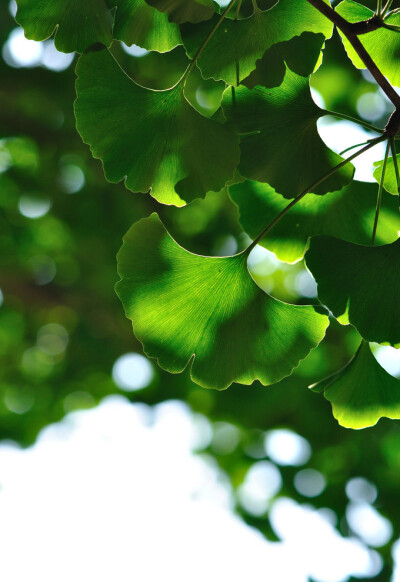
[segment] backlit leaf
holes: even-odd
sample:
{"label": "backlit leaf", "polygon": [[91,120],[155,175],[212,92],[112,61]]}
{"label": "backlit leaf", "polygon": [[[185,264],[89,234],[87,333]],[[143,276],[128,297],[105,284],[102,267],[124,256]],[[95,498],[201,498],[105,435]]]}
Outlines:
{"label": "backlit leaf", "polygon": [[111,4],[117,6],[117,10],[115,16],[114,37],[125,42],[128,46],[135,44],[150,51],[166,52],[171,50],[175,47],[182,43],[179,26],[168,21],[168,17],[151,6],[144,0],[109,0]]}
{"label": "backlit leaf", "polygon": [[80,59],[77,68],[77,98],[75,109],[78,130],[84,142],[90,144],[94,157],[102,159],[106,178],[113,183],[125,179],[125,186],[132,191],[147,193],[151,188],[151,195],[164,204],[183,205],[185,201],[204,196],[209,190],[219,191],[232,176],[239,159],[238,138],[229,128],[198,113],[186,100],[181,85],[166,91],[157,91],[146,89],[138,85],[125,74],[107,50],[84,54]]}
{"label": "backlit leaf", "polygon": [[124,238],[124,243],[117,257],[121,281],[117,282],[116,290],[123,304],[128,318],[132,320],[135,334],[142,343],[147,356],[156,358],[161,368],[174,373],[181,372],[190,362],[192,379],[202,386],[224,389],[234,382],[249,384],[256,380],[266,385],[273,383],[290,374],[293,369],[323,338],[328,322],[327,316],[316,312],[313,306],[299,306],[283,303],[264,293],[253,281],[247,269],[247,255],[243,253],[232,257],[206,257],[192,254],[178,245],[165,230],[157,215],[153,215],[133,225]]}
{"label": "backlit leaf", "polygon": [[318,297],[343,324],[349,322],[354,325],[365,340],[373,342],[386,343],[396,346],[400,344],[400,307],[399,300],[400,278],[400,238],[391,244],[375,247],[359,245],[327,236],[319,236],[311,238],[310,247],[305,256],[306,264],[318,283]]}
{"label": "backlit leaf", "polygon": [[[272,45],[288,40],[305,32],[322,33],[325,38],[330,38],[332,31],[332,23],[305,0],[281,0],[274,6],[267,11],[256,10],[253,15],[248,18],[236,20],[226,18],[208,43],[207,48],[198,59],[198,65],[204,77],[225,81],[233,86],[246,77],[255,69],[256,63]],[[185,25],[182,29],[182,37],[189,56],[193,57],[199,47],[219,19],[219,15],[215,15],[212,20],[199,25]]]}
{"label": "backlit leaf", "polygon": [[[369,183],[355,181],[339,191],[321,196],[309,194],[294,206],[259,244],[272,251],[283,261],[293,262],[301,258],[305,253],[308,237],[322,234],[336,236],[352,242],[366,245],[370,242],[374,221],[376,202],[376,185]],[[289,203],[268,185],[247,181],[230,187],[229,191],[232,199],[238,207],[240,222],[243,228],[253,240]],[[400,220],[397,201],[388,195],[381,212],[377,230],[376,241],[381,244],[392,242],[397,239],[400,228]]]}
{"label": "backlit leaf", "polygon": [[[237,130],[239,134],[252,134],[243,136],[241,143],[241,160],[238,171],[245,177],[270,184],[276,191],[288,198],[294,198],[314,182],[341,162],[343,158],[335,153],[326,146],[318,134],[317,120],[326,113],[316,105],[312,99],[308,80],[288,70],[281,86],[271,89],[256,87],[252,90],[242,87],[236,88],[234,97],[229,89],[224,93],[223,108],[229,124]],[[350,163],[313,189],[313,193],[322,194],[340,189],[352,179],[354,168]]]}
{"label": "backlit leaf", "polygon": [[324,392],[325,398],[331,402],[334,416],[342,426],[354,429],[359,429],[375,425],[382,416],[393,419],[400,419],[400,381],[394,378],[381,367],[374,357],[367,342],[362,342],[354,358],[341,370],[332,376],[310,387],[315,392]]}
{"label": "backlit leaf", "polygon": [[[398,32],[382,28],[376,30],[359,36],[359,39],[374,61],[375,63],[392,84],[400,86],[400,70],[398,65],[398,61],[400,54],[400,36]],[[373,16],[374,12],[368,8],[352,0],[344,0],[337,6],[336,11],[347,20],[350,22],[356,22],[369,19]],[[340,33],[347,53],[355,66],[360,69],[364,69],[366,67],[345,37]],[[384,20],[388,24],[400,26],[400,14],[395,14]]]}
{"label": "backlit leaf", "polygon": [[106,46],[110,46],[112,39],[111,29],[112,19],[105,0],[49,0],[18,0],[17,4],[18,8],[16,18],[17,22],[23,27],[26,37],[38,41],[44,40],[55,34],[55,45],[58,50],[66,53],[76,51],[81,53],[90,46],[96,43],[101,43]]}
{"label": "backlit leaf", "polygon": [[212,0],[145,0],[148,4],[156,8],[160,11],[167,13],[170,21],[179,24],[186,23],[184,22],[198,23],[211,18],[214,12],[214,6]]}
{"label": "backlit leaf", "polygon": [[[398,189],[396,177],[395,169],[392,157],[389,157],[387,161],[384,183],[385,190],[394,195],[398,195]],[[380,183],[383,165],[383,160],[377,162],[373,163],[376,168],[373,175],[376,181]],[[400,154],[396,155],[398,167],[400,167]]]}

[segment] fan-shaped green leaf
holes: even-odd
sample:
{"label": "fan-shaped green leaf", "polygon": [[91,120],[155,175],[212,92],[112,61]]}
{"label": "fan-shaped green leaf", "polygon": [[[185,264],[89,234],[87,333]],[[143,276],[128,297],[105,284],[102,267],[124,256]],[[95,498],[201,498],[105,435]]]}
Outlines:
{"label": "fan-shaped green leaf", "polygon": [[[376,30],[359,36],[360,41],[373,59],[375,63],[392,84],[400,86],[400,70],[398,63],[400,52],[400,36],[396,31],[380,28]],[[357,22],[371,18],[375,14],[370,9],[352,0],[344,0],[337,6],[336,11],[347,20],[350,22]],[[362,69],[366,67],[342,33],[340,33],[347,53],[349,57],[357,68]],[[400,14],[395,14],[384,20],[388,24],[400,26]]]}
{"label": "fan-shaped green leaf", "polygon": [[[385,173],[384,186],[385,190],[392,194],[399,195],[395,169],[392,156],[387,161],[386,169]],[[383,165],[383,160],[377,162],[373,163],[376,168],[373,175],[376,181],[379,183],[381,178]],[[397,164],[400,169],[400,154],[397,154]]]}
{"label": "fan-shaped green leaf", "polygon": [[185,22],[198,23],[210,19],[214,12],[214,5],[212,0],[145,0],[148,4],[160,11],[167,13],[170,21],[178,24],[187,23]]}
{"label": "fan-shaped green leaf", "polygon": [[181,85],[167,91],[155,91],[146,89],[133,82],[122,70],[107,50],[83,54],[78,63],[77,98],[75,109],[78,130],[84,142],[90,144],[94,157],[102,159],[106,178],[113,183],[125,179],[126,187],[135,192],[148,192],[151,188],[151,195],[164,204],[182,205],[187,201],[203,196],[210,190],[219,191],[232,176],[239,159],[238,138],[229,128],[198,113],[186,100]]}
{"label": "fan-shaped green leaf", "polygon": [[[235,85],[250,74],[255,68],[257,59],[260,59],[268,48],[277,43],[288,40],[305,32],[322,33],[326,39],[332,35],[332,23],[305,0],[281,0],[274,7],[266,11],[256,10],[251,17],[238,20],[226,19],[213,36],[198,60],[198,65],[204,77],[227,81],[228,84]],[[199,47],[218,20],[219,16],[215,15],[211,21],[195,26],[186,24],[182,29],[182,37],[189,56],[193,57]]]}
{"label": "fan-shaped green leaf", "polygon": [[395,346],[400,345],[400,305],[399,300],[400,278],[400,238],[391,244],[375,247],[363,246],[326,236],[318,236],[311,239],[310,247],[305,256],[306,264],[318,283],[318,297],[343,324],[349,322],[354,325],[365,340],[380,343],[388,343]]}
{"label": "fan-shaped green leaf", "polygon": [[354,429],[359,429],[375,425],[381,417],[386,417],[392,419],[400,419],[400,382],[387,373],[378,363],[372,354],[368,343],[362,342],[355,356],[342,370],[330,377],[310,387],[315,392],[324,392],[325,398],[331,402],[334,416],[342,426]]}
{"label": "fan-shaped green leaf", "polygon": [[278,86],[282,84],[286,71],[285,63],[292,71],[304,77],[311,75],[315,69],[320,57],[321,50],[325,41],[325,37],[321,34],[317,34],[306,32],[287,41],[273,45],[256,63],[256,68],[247,78],[242,81],[242,84],[251,89],[258,85],[270,88]]}
{"label": "fan-shaped green leaf", "polygon": [[[293,262],[301,258],[305,253],[308,237],[323,234],[336,236],[360,244],[368,244],[371,239],[376,205],[376,185],[368,183],[354,181],[350,185],[335,193],[328,193],[324,196],[309,194],[301,200],[290,211],[259,244],[272,251],[283,261]],[[243,228],[253,239],[287,206],[287,202],[268,185],[247,181],[230,187],[230,196],[238,207],[240,222]],[[390,243],[397,239],[400,228],[400,220],[397,201],[391,197],[387,197],[379,219],[376,241],[381,244]]]}
{"label": "fan-shaped green leaf", "polygon": [[166,52],[171,50],[175,47],[182,43],[179,26],[168,21],[167,15],[160,12],[151,6],[144,0],[109,0],[111,5],[117,6],[117,10],[115,16],[114,37],[125,42],[128,46],[135,44],[150,51]]}
{"label": "fan-shaped green leaf", "polygon": [[[224,93],[223,106],[229,124],[241,134],[245,134],[241,143],[241,161],[239,167],[241,174],[248,178],[270,184],[276,191],[288,198],[294,198],[344,159],[328,148],[321,139],[317,130],[317,120],[327,112],[320,109],[312,100],[308,80],[288,70],[281,87],[270,89],[257,87],[252,90],[242,87],[236,88],[234,99],[229,89]],[[350,163],[313,189],[313,193],[322,194],[340,189],[352,179],[354,168]]]}
{"label": "fan-shaped green leaf", "polygon": [[132,320],[135,334],[142,343],[148,356],[157,358],[161,367],[170,372],[181,372],[190,362],[192,379],[202,386],[224,389],[234,382],[250,384],[257,379],[267,386],[290,374],[292,370],[323,338],[328,322],[327,316],[316,312],[313,306],[298,306],[286,304],[267,295],[254,283],[247,269],[245,253],[231,257],[205,257],[192,254],[178,245],[165,230],[157,215],[153,215],[133,225],[124,238],[124,243],[118,255],[120,280],[115,287],[125,309],[127,317]]}
{"label": "fan-shaped green leaf", "polygon": [[58,50],[66,53],[76,51],[81,53],[88,47],[96,43],[101,43],[106,46],[110,46],[112,39],[111,27],[112,23],[111,15],[106,7],[106,0],[17,0],[17,9],[16,20],[23,28],[27,38],[39,41],[47,39],[55,32],[55,45]]}

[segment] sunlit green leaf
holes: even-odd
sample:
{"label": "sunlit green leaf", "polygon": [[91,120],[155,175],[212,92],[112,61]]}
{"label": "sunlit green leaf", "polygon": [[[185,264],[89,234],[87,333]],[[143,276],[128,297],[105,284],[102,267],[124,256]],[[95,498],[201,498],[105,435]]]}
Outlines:
{"label": "sunlit green leaf", "polygon": [[[288,198],[293,198],[342,161],[341,157],[328,148],[320,138],[317,128],[317,120],[326,113],[312,101],[308,80],[288,70],[281,87],[270,89],[257,87],[252,90],[242,87],[236,88],[234,97],[229,89],[224,93],[223,108],[230,125],[241,134],[252,134],[243,136],[241,144],[241,161],[239,167],[241,174],[248,178],[270,184],[276,191]],[[322,194],[340,189],[351,180],[354,170],[353,165],[349,164],[313,189],[313,193]]]}
{"label": "sunlit green leaf", "polygon": [[18,8],[16,18],[17,22],[23,27],[26,37],[38,41],[47,40],[55,31],[55,47],[62,52],[72,52],[77,51],[81,53],[88,47],[96,43],[101,43],[108,47],[112,42],[111,26],[112,22],[111,15],[107,8],[105,0],[68,0],[40,0],[18,0],[17,4]]}
{"label": "sunlit green leaf", "polygon": [[318,283],[318,296],[322,303],[328,307],[341,322],[353,324],[365,340],[381,343],[388,343],[396,346],[400,344],[400,310],[399,299],[400,277],[400,238],[391,244],[375,247],[359,245],[327,236],[318,236],[311,239],[310,247],[305,256],[306,263]]}
{"label": "sunlit green leaf", "polygon": [[[375,63],[392,84],[400,86],[400,70],[398,65],[398,61],[400,54],[400,37],[399,33],[394,31],[382,28],[376,30],[359,36],[360,41],[373,59]],[[369,19],[374,15],[374,12],[368,8],[352,0],[344,0],[337,6],[336,11],[347,20],[350,22],[356,22]],[[341,33],[342,39],[347,53],[356,67],[360,69],[366,68],[365,66],[346,38]],[[400,26],[400,14],[395,14],[384,20],[388,24]]]}
{"label": "sunlit green leaf", "polygon": [[[377,190],[376,185],[368,183],[355,181],[340,191],[321,196],[309,194],[300,201],[288,213],[259,244],[272,251],[283,261],[293,262],[303,257],[309,237],[322,234],[336,236],[352,242],[366,245],[370,242],[375,213]],[[240,222],[243,228],[253,239],[289,204],[268,185],[248,181],[230,187],[230,197],[238,205]],[[376,241],[381,244],[392,242],[397,239],[400,228],[400,218],[397,201],[391,197],[387,197],[381,212],[377,230]]]}
{"label": "sunlit green leaf", "polygon": [[115,16],[114,37],[125,42],[128,46],[135,44],[148,50],[153,51],[164,52],[169,51],[178,45],[182,43],[179,26],[168,21],[167,15],[160,12],[151,6],[144,0],[109,0],[110,5],[117,6],[117,10]]}
{"label": "sunlit green leaf", "polygon": [[124,243],[118,255],[119,272],[121,279],[116,288],[128,318],[132,320],[135,334],[143,344],[146,354],[157,359],[161,367],[173,373],[181,372],[190,362],[192,379],[202,386],[224,389],[234,382],[250,384],[257,379],[266,385],[276,382],[288,374],[323,338],[329,320],[326,316],[316,312],[314,307],[289,305],[267,295],[254,283],[247,269],[247,254],[242,254],[231,257],[206,257],[192,254],[178,245],[165,230],[157,215],[153,214],[150,218],[142,220],[131,227],[124,239]]}
{"label": "sunlit green leaf", "polygon": [[219,191],[232,176],[239,159],[238,139],[232,131],[225,126],[198,113],[186,100],[181,85],[167,91],[156,91],[145,89],[134,82],[122,71],[108,50],[86,53],[80,58],[77,68],[77,98],[75,109],[78,130],[84,141],[90,145],[94,157],[102,159],[106,178],[113,183],[125,179],[126,187],[135,192],[148,192],[151,188],[151,195],[164,204],[183,205],[185,201],[204,196],[209,190]]}
{"label": "sunlit green leaf", "polygon": [[[323,33],[325,38],[329,38],[332,33],[332,23],[305,0],[281,0],[274,7],[266,11],[256,10],[253,15],[248,18],[238,20],[226,19],[213,36],[198,60],[198,64],[205,79],[212,77],[217,80],[223,80],[230,84],[235,85],[250,74],[254,70],[256,63],[272,45],[288,40],[305,32]],[[185,46],[189,55],[193,57],[199,47],[218,20],[219,16],[215,15],[211,21],[198,25],[185,25],[182,30],[182,34]]]}
{"label": "sunlit green leaf", "polygon": [[[398,195],[399,192],[396,177],[395,167],[393,162],[393,158],[391,156],[387,161],[386,169],[385,173],[384,186],[385,190],[392,194]],[[376,181],[379,183],[381,178],[383,165],[383,160],[377,162],[373,163],[376,168],[373,175]],[[397,154],[397,164],[400,169],[400,154]]]}
{"label": "sunlit green leaf", "polygon": [[242,84],[251,89],[258,85],[270,88],[279,86],[283,81],[286,71],[285,63],[291,70],[301,76],[306,77],[313,73],[320,57],[321,50],[325,41],[325,37],[321,34],[317,34],[305,32],[287,41],[273,45],[256,63],[256,68],[247,78],[242,81]]}
{"label": "sunlit green leaf", "polygon": [[212,0],[145,0],[148,4],[156,8],[160,11],[167,13],[170,22],[181,24],[186,22],[197,23],[210,19],[214,12],[214,6]]}
{"label": "sunlit green leaf", "polygon": [[325,397],[331,402],[334,416],[343,427],[359,429],[375,425],[382,416],[393,419],[400,419],[400,382],[385,371],[378,363],[372,354],[368,343],[362,342],[355,356],[342,370],[330,377],[310,387],[315,392],[324,392]]}

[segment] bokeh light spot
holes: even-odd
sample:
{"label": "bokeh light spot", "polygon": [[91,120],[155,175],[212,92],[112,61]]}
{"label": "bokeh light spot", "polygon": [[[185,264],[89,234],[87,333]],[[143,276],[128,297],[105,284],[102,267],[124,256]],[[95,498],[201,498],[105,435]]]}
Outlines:
{"label": "bokeh light spot", "polygon": [[115,383],[120,389],[129,392],[144,389],[150,384],[154,376],[154,370],[152,365],[148,359],[137,353],[129,353],[118,358],[113,367],[112,372],[112,376]]}
{"label": "bokeh light spot", "polygon": [[316,497],[322,493],[326,486],[326,479],[320,472],[313,469],[305,469],[300,471],[295,475],[294,482],[295,487],[300,494],[306,497]]}
{"label": "bokeh light spot", "polygon": [[27,195],[21,195],[18,205],[19,212],[24,216],[28,218],[35,219],[39,218],[47,214],[51,207],[51,201],[46,198],[37,198],[33,196]]}
{"label": "bokeh light spot", "polygon": [[267,455],[278,464],[283,466],[287,465],[300,466],[306,463],[309,459],[311,455],[311,447],[307,440],[289,429],[276,429],[268,432],[265,436],[264,444]]}

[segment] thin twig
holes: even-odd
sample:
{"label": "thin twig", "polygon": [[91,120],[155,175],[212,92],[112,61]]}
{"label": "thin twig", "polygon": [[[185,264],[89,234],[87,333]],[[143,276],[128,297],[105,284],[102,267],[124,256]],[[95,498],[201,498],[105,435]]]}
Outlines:
{"label": "thin twig", "polygon": [[378,222],[379,218],[381,203],[382,199],[383,187],[386,171],[387,164],[391,141],[388,138],[383,164],[381,176],[379,184],[377,200],[376,208],[375,217],[372,236],[371,242],[371,246],[374,246],[375,242],[376,235]]}

